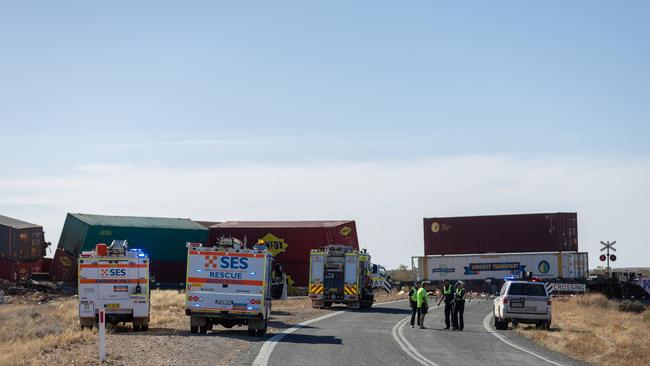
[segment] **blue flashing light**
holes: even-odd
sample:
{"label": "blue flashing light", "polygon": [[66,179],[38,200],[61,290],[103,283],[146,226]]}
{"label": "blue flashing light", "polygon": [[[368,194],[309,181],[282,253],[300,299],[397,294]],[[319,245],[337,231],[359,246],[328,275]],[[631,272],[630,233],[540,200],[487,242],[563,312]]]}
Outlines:
{"label": "blue flashing light", "polygon": [[140,253],[139,252],[138,257],[143,258],[145,257],[145,254],[144,253]]}
{"label": "blue flashing light", "polygon": [[256,274],[256,272],[250,272],[250,276],[251,274],[252,276]]}
{"label": "blue flashing light", "polygon": [[249,310],[253,310],[253,307],[249,306],[247,306],[248,311]]}
{"label": "blue flashing light", "polygon": [[514,275],[508,275],[504,277],[504,280],[507,281],[513,281],[517,279],[518,278]]}
{"label": "blue flashing light", "polygon": [[200,307],[200,304],[196,303],[198,304],[193,305],[196,307]]}
{"label": "blue flashing light", "polygon": [[201,269],[197,269],[196,272],[202,272],[202,270]]}

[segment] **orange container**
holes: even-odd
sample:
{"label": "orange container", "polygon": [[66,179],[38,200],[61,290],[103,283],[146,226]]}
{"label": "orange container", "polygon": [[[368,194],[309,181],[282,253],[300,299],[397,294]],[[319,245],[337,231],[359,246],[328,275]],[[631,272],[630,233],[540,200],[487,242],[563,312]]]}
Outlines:
{"label": "orange container", "polygon": [[107,256],[108,254],[107,245],[102,243],[96,245],[96,251],[98,256]]}

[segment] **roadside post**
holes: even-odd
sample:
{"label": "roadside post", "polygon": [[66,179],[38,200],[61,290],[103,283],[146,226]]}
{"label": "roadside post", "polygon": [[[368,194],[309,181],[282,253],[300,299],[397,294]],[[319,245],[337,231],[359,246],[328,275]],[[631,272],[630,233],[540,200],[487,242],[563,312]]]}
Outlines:
{"label": "roadside post", "polygon": [[98,316],[99,324],[99,329],[98,333],[99,337],[99,362],[102,363],[105,361],[106,356],[105,323],[105,310],[100,308]]}

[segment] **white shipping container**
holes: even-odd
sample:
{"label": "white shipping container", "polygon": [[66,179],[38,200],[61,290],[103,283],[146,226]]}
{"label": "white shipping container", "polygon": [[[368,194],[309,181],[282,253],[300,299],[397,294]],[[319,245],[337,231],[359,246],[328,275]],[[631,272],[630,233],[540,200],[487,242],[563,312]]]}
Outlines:
{"label": "white shipping container", "polygon": [[548,252],[546,253],[513,253],[433,256],[421,257],[413,257],[413,261],[418,267],[420,280],[440,281],[445,279],[452,280],[472,280],[501,279],[510,274],[518,275],[523,271],[532,273],[534,277],[546,279],[562,278],[567,279],[586,279],[588,275],[588,252]]}

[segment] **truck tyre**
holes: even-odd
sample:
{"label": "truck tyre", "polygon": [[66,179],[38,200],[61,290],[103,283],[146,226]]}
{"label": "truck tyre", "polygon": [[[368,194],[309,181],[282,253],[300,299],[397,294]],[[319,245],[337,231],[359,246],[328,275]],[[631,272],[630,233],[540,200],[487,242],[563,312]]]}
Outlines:
{"label": "truck tyre", "polygon": [[249,325],[247,330],[247,334],[250,336],[255,336],[256,334],[256,329],[252,328],[249,323]]}
{"label": "truck tyre", "polygon": [[139,332],[141,329],[141,325],[137,324],[134,323],[133,326],[133,331],[135,332]]}
{"label": "truck tyre", "polygon": [[268,322],[266,319],[264,322],[264,325],[262,329],[257,329],[255,335],[258,337],[264,337],[266,334],[268,326]]}
{"label": "truck tyre", "polygon": [[149,327],[149,325],[148,324],[145,324],[141,325],[141,331],[145,332],[148,331]]}
{"label": "truck tyre", "polygon": [[324,307],[327,308],[331,307],[333,303],[332,301],[325,301],[324,303]]}
{"label": "truck tyre", "polygon": [[200,326],[198,329],[199,333],[202,334],[207,334],[208,328],[207,330],[207,326],[203,325],[205,326]]}
{"label": "truck tyre", "polygon": [[190,328],[190,332],[193,334],[197,334],[198,332],[198,326],[191,326]]}
{"label": "truck tyre", "polygon": [[360,302],[350,302],[349,304],[348,302],[348,307],[351,309],[355,310],[359,310],[361,307],[361,306]]}
{"label": "truck tyre", "polygon": [[512,322],[512,327],[513,329],[517,327],[519,324],[519,322],[518,321],[513,319]]}

